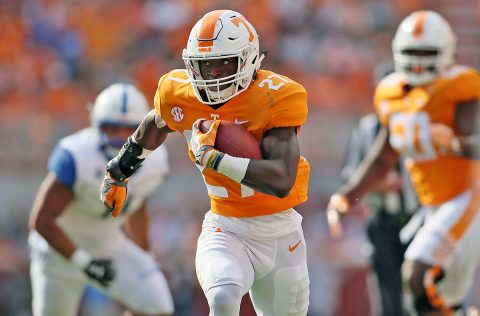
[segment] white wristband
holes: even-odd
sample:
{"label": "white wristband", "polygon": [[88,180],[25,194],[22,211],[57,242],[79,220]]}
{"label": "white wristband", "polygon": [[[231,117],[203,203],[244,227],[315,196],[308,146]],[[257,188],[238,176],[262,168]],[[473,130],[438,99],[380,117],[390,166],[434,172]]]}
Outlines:
{"label": "white wristband", "polygon": [[245,176],[250,159],[246,158],[242,158],[234,157],[225,153],[221,160],[217,169],[218,172],[226,176],[239,183],[242,181]]}
{"label": "white wristband", "polygon": [[91,257],[88,252],[80,248],[77,248],[73,254],[71,255],[70,259],[74,264],[83,269],[90,263],[91,259]]}

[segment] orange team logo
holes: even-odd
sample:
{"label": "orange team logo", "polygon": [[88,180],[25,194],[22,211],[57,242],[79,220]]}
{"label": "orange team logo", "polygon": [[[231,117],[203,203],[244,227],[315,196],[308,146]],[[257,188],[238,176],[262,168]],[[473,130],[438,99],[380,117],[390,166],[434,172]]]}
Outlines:
{"label": "orange team logo", "polygon": [[[210,52],[213,45],[213,41],[219,36],[215,32],[216,25],[219,18],[226,10],[217,10],[207,14],[203,19],[197,36],[198,44],[198,52]],[[249,33],[249,42],[253,41],[254,37],[254,34],[245,18],[240,15],[231,19],[232,23],[238,27],[243,24]],[[220,32],[221,28],[217,31]]]}
{"label": "orange team logo", "polygon": [[289,246],[289,252],[291,252],[295,251],[298,246],[300,245],[302,240],[299,240],[298,242],[291,246]]}
{"label": "orange team logo", "polygon": [[254,38],[254,35],[248,24],[246,20],[243,16],[239,15],[231,20],[238,28],[241,22],[241,24],[243,24],[249,33],[249,42],[252,42]]}

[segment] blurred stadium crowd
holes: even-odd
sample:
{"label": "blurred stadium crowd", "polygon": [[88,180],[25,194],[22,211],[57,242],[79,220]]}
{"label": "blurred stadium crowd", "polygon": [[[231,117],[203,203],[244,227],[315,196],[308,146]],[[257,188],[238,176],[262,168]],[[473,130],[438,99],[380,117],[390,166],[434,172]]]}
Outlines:
{"label": "blurred stadium crowd", "polygon": [[[433,9],[445,16],[451,23],[459,38],[458,59],[460,63],[480,68],[480,6],[477,0],[294,0],[82,0],[2,0],[0,6],[0,224],[0,315],[30,315],[30,287],[28,277],[27,219],[35,192],[41,179],[45,174],[48,155],[58,139],[89,124],[88,106],[100,90],[112,82],[125,81],[135,83],[152,101],[159,76],[171,69],[184,67],[180,57],[191,27],[205,12],[219,8],[233,9],[245,15],[255,26],[260,36],[260,48],[269,52],[263,67],[289,76],[304,85],[309,93],[310,116],[300,140],[303,155],[311,161],[310,201],[298,208],[304,217],[304,227],[309,247],[309,265],[311,281],[311,315],[367,315],[376,305],[367,295],[368,280],[367,275],[368,242],[365,237],[362,213],[347,219],[347,237],[341,241],[331,241],[328,236],[324,212],[327,197],[340,181],[340,166],[351,125],[362,115],[371,111],[374,70],[391,59],[390,43],[395,29],[401,19],[413,10]],[[176,302],[176,315],[199,315],[208,313],[194,273],[194,249],[204,212],[208,209],[208,201],[202,182],[185,154],[186,146],[175,135],[167,141],[172,171],[171,176],[151,202],[154,212],[151,233],[156,255],[169,281]],[[105,311],[110,309],[113,316],[118,307],[91,291],[86,293],[81,315],[110,315]]]}

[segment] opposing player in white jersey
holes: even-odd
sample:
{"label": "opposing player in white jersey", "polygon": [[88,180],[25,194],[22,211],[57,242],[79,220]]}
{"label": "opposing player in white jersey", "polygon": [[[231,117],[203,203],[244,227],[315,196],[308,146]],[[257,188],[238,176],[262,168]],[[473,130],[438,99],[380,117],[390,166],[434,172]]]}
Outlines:
{"label": "opposing player in white jersey", "polygon": [[472,284],[475,269],[480,257],[480,170],[479,154],[480,140],[478,121],[480,110],[480,76],[476,70],[454,63],[456,38],[448,22],[435,11],[417,11],[405,18],[399,26],[392,43],[396,71],[382,80],[377,86],[374,103],[382,126],[367,158],[359,166],[349,179],[331,198],[328,210],[331,222],[335,223],[336,214],[347,211],[349,206],[378,184],[401,157],[405,157],[405,164],[423,210],[427,214],[424,226],[417,233],[406,251],[402,274],[409,293],[413,296],[415,312],[422,316],[463,315],[463,308],[468,291]]}
{"label": "opposing player in white jersey", "polygon": [[76,316],[85,285],[91,284],[110,297],[124,304],[126,308],[137,315],[167,315],[173,313],[173,303],[166,280],[149,251],[147,198],[157,188],[169,171],[165,147],[159,147],[138,173],[130,179],[128,198],[122,210],[122,220],[112,218],[108,209],[98,202],[98,187],[101,183],[105,169],[106,162],[116,154],[128,135],[137,127],[148,110],[146,99],[133,85],[117,83],[108,87],[99,94],[95,101],[91,114],[91,126],[62,139],[51,154],[48,165],[49,171],[37,194],[30,217],[31,279],[33,296],[32,307],[34,316]]}
{"label": "opposing player in white jersey", "polygon": [[[260,54],[258,36],[254,28],[240,13],[229,10],[217,10],[208,13],[193,27],[183,57],[187,69],[172,70],[160,78],[155,99],[155,111],[151,111],[117,156],[108,163],[108,170],[101,190],[103,202],[117,215],[125,198],[126,179],[130,177],[142,162],[151,150],[162,144],[169,133],[176,131],[182,133],[189,144],[189,155],[203,176],[211,202],[211,209],[206,214],[197,246],[196,261],[197,276],[210,306],[210,315],[221,316],[239,315],[242,296],[249,292],[255,309],[259,315],[306,315],[309,302],[309,280],[306,255],[306,247],[301,226],[302,216],[292,208],[307,200],[309,164],[300,154],[297,136],[307,117],[307,97],[305,89],[293,80],[270,71],[259,69],[264,55]],[[220,119],[241,124],[255,136],[261,147],[263,160],[234,157],[213,148]],[[202,119],[216,119],[207,133],[200,132],[198,125]]]}

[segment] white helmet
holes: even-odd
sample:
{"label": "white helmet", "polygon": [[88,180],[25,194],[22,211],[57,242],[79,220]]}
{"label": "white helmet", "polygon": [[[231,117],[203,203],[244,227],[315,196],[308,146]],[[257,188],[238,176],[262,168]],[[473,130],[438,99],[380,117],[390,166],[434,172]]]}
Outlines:
{"label": "white helmet", "polygon": [[149,110],[146,99],[142,93],[134,86],[130,84],[116,83],[104,89],[97,97],[92,108],[90,116],[91,125],[97,127],[101,127],[104,125],[111,125],[132,127],[136,128],[141,122]]}
{"label": "white helmet", "polygon": [[[182,58],[183,59],[196,95],[200,102],[211,105],[225,102],[247,89],[254,77],[256,71],[260,68],[261,60],[259,53],[259,45],[258,36],[255,29],[240,13],[230,10],[217,10],[208,13],[194,25],[191,31],[186,47],[183,51]],[[224,78],[207,80],[202,78],[198,61],[204,60],[230,58],[231,57],[238,57],[237,70],[235,74]],[[201,89],[206,93],[203,99],[200,93]],[[219,88],[229,84],[229,88],[221,89]]]}
{"label": "white helmet", "polygon": [[[456,38],[448,22],[440,15],[433,11],[417,11],[412,13],[403,20],[398,28],[392,43],[393,54],[394,58],[395,70],[405,75],[408,83],[415,86],[429,83],[454,62],[454,58],[456,42]],[[415,50],[431,52],[429,55],[423,56],[408,54],[408,50]]]}

